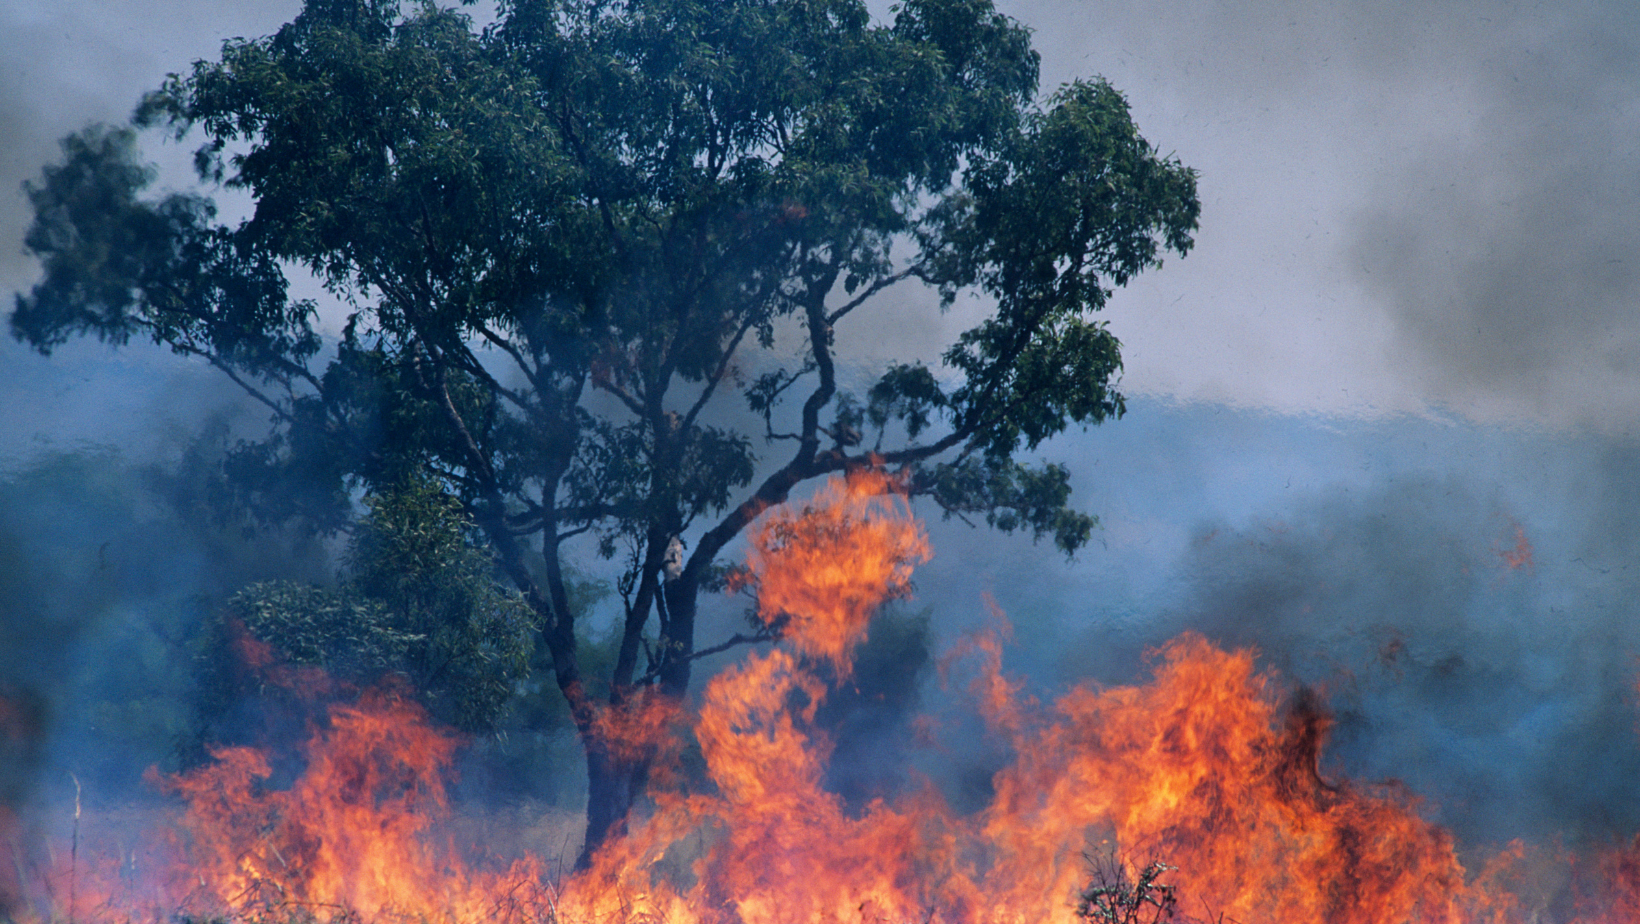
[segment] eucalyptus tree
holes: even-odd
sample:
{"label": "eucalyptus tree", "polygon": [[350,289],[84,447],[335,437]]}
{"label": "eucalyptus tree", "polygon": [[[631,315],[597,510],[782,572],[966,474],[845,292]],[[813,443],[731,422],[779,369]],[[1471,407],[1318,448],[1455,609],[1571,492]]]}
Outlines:
{"label": "eucalyptus tree", "polygon": [[[870,466],[904,469],[906,489],[952,512],[1077,549],[1094,521],[1070,507],[1067,470],[1017,459],[1066,427],[1121,415],[1119,342],[1095,316],[1117,286],[1191,246],[1199,212],[1194,173],[1141,137],[1122,95],[1102,80],[1076,81],[1042,97],[1028,30],[981,0],[906,0],[876,21],[861,0],[503,0],[494,23],[479,29],[460,11],[377,0],[314,0],[272,37],[233,41],[143,99],[135,126],[196,140],[195,166],[204,185],[250,196],[249,217],[225,222],[203,193],[151,194],[132,129],[91,129],[65,140],[63,159],[27,188],[37,216],[26,243],[44,266],[44,280],[15,302],[13,333],[45,352],[75,335],[151,339],[216,366],[272,412],[267,438],[240,446],[227,464],[243,500],[263,516],[344,529],[358,491],[383,492],[409,478],[433,479],[461,504],[505,575],[531,607],[587,753],[590,781],[586,856],[615,834],[644,783],[649,757],[609,746],[604,718],[645,695],[683,696],[697,656],[696,603],[729,543],[762,511],[816,478]],[[936,360],[887,363],[853,392],[840,372],[835,330],[879,325],[910,285],[987,308]],[[582,669],[563,553],[579,535],[624,565],[619,653],[597,696]],[[347,306],[339,336],[323,337],[314,303],[292,297],[287,277],[306,269]]]}

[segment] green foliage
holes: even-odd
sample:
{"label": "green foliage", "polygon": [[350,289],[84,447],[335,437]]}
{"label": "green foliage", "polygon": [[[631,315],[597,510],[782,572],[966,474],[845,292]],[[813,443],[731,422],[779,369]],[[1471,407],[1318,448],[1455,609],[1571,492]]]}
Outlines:
{"label": "green foliage", "polygon": [[[314,3],[272,38],[234,41],[145,100],[137,122],[204,131],[201,176],[250,191],[257,210],[240,228],[214,226],[212,206],[198,197],[137,198],[152,175],[136,163],[130,132],[95,129],[65,141],[65,161],[29,190],[38,216],[28,244],[47,265],[47,280],[17,303],[13,332],[43,349],[87,331],[118,341],[138,332],[283,387],[279,432],[235,457],[237,479],[273,520],[304,512],[320,525],[338,525],[349,480],[382,488],[422,465],[454,473],[464,501],[504,517],[518,493],[547,483],[564,495],[553,511],[564,530],[592,526],[639,539],[727,508],[753,475],[753,445],[744,435],[695,423],[700,406],[666,404],[670,377],[716,389],[748,332],[772,345],[776,318],[811,313],[831,291],[870,294],[908,276],[936,285],[948,302],[967,287],[991,293],[999,308],[944,355],[955,387],[920,366],[893,366],[871,390],[873,424],[899,419],[914,442],[943,417],[947,435],[932,445],[978,449],[996,466],[1066,427],[1122,413],[1121,397],[1107,385],[1121,365],[1116,338],[1085,316],[1166,248],[1187,252],[1197,213],[1193,175],[1136,134],[1121,95],[1101,81],[1074,83],[1031,110],[1037,67],[1025,30],[976,0],[906,2],[890,26],[873,26],[858,3],[668,3],[510,3],[496,28],[475,33],[461,13],[428,8],[402,17],[395,3]],[[321,374],[307,369],[318,347],[310,304],[286,301],[277,260],[301,262],[356,306],[343,347]],[[518,362],[528,388],[504,386],[470,349],[485,340]],[[794,377],[769,371],[746,392],[754,410],[770,416]],[[591,417],[578,397],[589,383],[623,400],[632,416]],[[829,378],[829,342],[815,342],[806,368]],[[919,252],[896,267],[889,250],[897,236],[915,241]],[[900,454],[913,465],[936,452],[916,443]],[[846,311],[821,307],[815,319],[828,330]],[[825,380],[808,397],[823,406],[837,391]],[[795,438],[812,438],[819,423],[803,419]],[[792,474],[832,466],[804,457]]]}
{"label": "green foliage", "polygon": [[369,513],[353,538],[349,556],[350,584],[363,596],[380,604],[397,624],[425,639],[407,652],[405,661],[413,685],[432,701],[435,713],[455,715],[458,727],[487,727],[505,705],[514,681],[526,672],[536,630],[533,612],[516,591],[501,588],[491,555],[468,542],[472,527],[455,500],[427,481],[416,481],[371,501]]}
{"label": "green foliage", "polygon": [[[455,501],[427,482],[412,482],[398,490],[374,498],[349,547],[347,580],[335,590],[284,581],[254,584],[230,600],[225,616],[243,625],[254,638],[269,643],[291,664],[321,666],[334,678],[365,685],[394,674],[406,680],[438,718],[470,732],[494,728],[520,680],[527,675],[535,630],[533,613],[516,592],[500,587],[491,556],[468,542],[470,527]],[[230,639],[224,634],[210,659],[230,657],[219,649]],[[231,689],[215,702],[217,708],[228,707]],[[226,674],[217,681],[232,683]]]}
{"label": "green foliage", "polygon": [[983,515],[987,524],[1006,533],[1028,528],[1036,537],[1051,536],[1058,547],[1069,555],[1087,542],[1097,519],[1069,508],[1069,471],[1061,465],[1046,465],[1036,470],[1014,462],[998,463],[971,457],[954,463],[936,465],[924,470],[919,488],[933,496],[949,516]]}
{"label": "green foliage", "polygon": [[133,131],[94,126],[63,140],[63,163],[46,168],[41,184],[24,184],[36,216],[24,245],[41,259],[46,277],[28,296],[18,295],[11,321],[14,334],[45,352],[75,335],[92,334],[117,344],[140,332],[182,354],[207,356],[224,367],[284,382],[318,350],[319,339],[309,325],[312,303],[286,299],[286,281],[273,255],[243,246],[228,229],[213,225],[215,205],[199,196],[173,194],[153,203],[137,196],[153,180],[153,170],[137,163]]}
{"label": "green foliage", "polygon": [[946,236],[935,260],[942,297],[949,304],[963,286],[978,285],[998,299],[998,313],[960,336],[943,359],[966,379],[948,399],[958,419],[975,431],[977,443],[993,459],[1003,459],[1022,444],[1032,448],[1072,423],[1098,422],[1123,412],[1122,398],[1107,385],[1120,368],[1119,345],[1103,324],[1090,321],[1087,315],[1102,308],[1112,289],[1147,267],[1158,265],[1161,246],[1187,253],[1199,211],[1194,174],[1159,154],[1134,130],[1125,99],[1104,81],[1075,82],[1053,95],[1048,112],[1032,114],[1003,151],[978,158],[968,169],[970,194],[943,202],[931,225]]}
{"label": "green foliage", "polygon": [[[369,681],[400,667],[412,647],[425,644],[427,637],[403,630],[379,602],[322,586],[291,581],[253,583],[229,600],[225,615],[243,626],[253,639],[272,644],[280,657],[292,664],[323,666],[331,676],[347,681]],[[211,659],[239,657],[230,653],[212,651]]]}

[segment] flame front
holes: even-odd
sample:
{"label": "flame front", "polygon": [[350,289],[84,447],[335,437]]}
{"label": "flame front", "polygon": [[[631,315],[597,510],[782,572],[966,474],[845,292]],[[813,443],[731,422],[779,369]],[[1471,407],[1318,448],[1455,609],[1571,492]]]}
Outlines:
{"label": "flame front", "polygon": [[[906,798],[851,808],[822,785],[831,745],[814,720],[831,684],[849,676],[851,655],[884,598],[906,592],[912,566],[929,555],[926,539],[891,478],[875,474],[831,483],[802,508],[772,510],[751,530],[746,581],[756,588],[760,619],[783,632],[781,645],[752,655],[708,682],[694,716],[630,723],[634,734],[692,733],[705,762],[705,779],[659,773],[648,810],[583,873],[552,882],[542,861],[527,857],[505,865],[475,863],[441,829],[450,807],[441,780],[459,745],[428,726],[415,705],[385,692],[333,710],[325,727],[314,730],[294,780],[279,789],[268,755],[248,749],[222,750],[210,767],[160,782],[183,802],[176,839],[151,845],[139,874],[129,861],[55,873],[56,916],[105,921],[205,916],[262,920],[665,922],[672,924],[820,924],[824,922],[1072,923],[1089,871],[1083,854],[1104,844],[1134,862],[1165,861],[1183,913],[1198,920],[1332,924],[1539,921],[1543,903],[1511,892],[1528,854],[1517,845],[1471,876],[1460,863],[1451,836],[1419,816],[1415,800],[1397,788],[1326,779],[1318,762],[1329,722],[1315,697],[1257,669],[1251,651],[1223,651],[1197,635],[1184,635],[1154,654],[1154,680],[1142,686],[1076,689],[1049,705],[1032,700],[1001,669],[1004,626],[964,642],[946,668],[971,671],[974,704],[1014,760],[992,779],[996,798],[980,812],[958,813],[927,783]],[[1577,920],[1590,923],[1640,920],[1640,846],[1577,864]],[[80,883],[77,909],[62,906],[68,875]]]}
{"label": "flame front", "polygon": [[374,691],[352,705],[332,705],[326,727],[313,730],[298,756],[304,764],[287,789],[270,785],[275,772],[266,753],[246,746],[215,750],[212,764],[187,774],[152,779],[160,788],[182,799],[179,815],[156,820],[144,841],[114,869],[107,863],[57,874],[80,881],[79,917],[105,921],[174,919],[341,920],[443,922],[536,920],[546,898],[541,867],[528,857],[500,871],[479,871],[460,861],[450,837],[435,834],[450,815],[443,778],[460,742],[431,726],[419,706],[388,691]]}

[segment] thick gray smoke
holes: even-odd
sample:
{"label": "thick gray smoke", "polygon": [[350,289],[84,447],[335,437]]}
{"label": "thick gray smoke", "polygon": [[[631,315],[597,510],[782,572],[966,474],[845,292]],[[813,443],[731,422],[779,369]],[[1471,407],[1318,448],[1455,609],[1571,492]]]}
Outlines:
{"label": "thick gray smoke", "polygon": [[[1555,16],[1515,17],[1506,10],[1486,29],[1454,30],[1440,46],[1459,52],[1458,64],[1442,63],[1454,79],[1468,83],[1470,105],[1444,139],[1425,138],[1405,164],[1380,176],[1356,231],[1360,274],[1391,311],[1408,364],[1441,393],[1465,399],[1489,395],[1536,412],[1632,432],[1640,407],[1640,267],[1634,256],[1640,249],[1640,175],[1634,168],[1640,133],[1640,12],[1630,4],[1557,4]],[[1410,62],[1416,73],[1435,80],[1436,62],[1421,57]]]}
{"label": "thick gray smoke", "polygon": [[31,748],[3,772],[54,772],[53,787],[67,784],[72,773],[100,796],[130,788],[149,765],[172,766],[191,724],[193,673],[191,637],[197,621],[212,607],[250,581],[285,575],[321,579],[328,573],[327,551],[316,541],[267,533],[250,539],[234,525],[219,526],[200,495],[209,458],[166,459],[166,466],[125,458],[109,447],[43,453],[0,477],[0,696],[27,716]]}
{"label": "thick gray smoke", "polygon": [[1548,4],[1470,0],[1408,5],[1343,0],[1158,5],[1139,3],[1066,4],[1020,0],[1005,7],[1036,27],[1048,86],[1091,71],[1103,73],[1130,95],[1146,134],[1202,171],[1203,227],[1197,254],[1145,285],[1157,290],[1113,308],[1133,349],[1132,381],[1150,393],[1292,408],[1445,407],[1491,420],[1521,417],[1630,433],[1640,418],[1639,279],[1633,255],[1640,238],[1640,176],[1634,169],[1640,125],[1640,11],[1633,4],[1599,0]]}

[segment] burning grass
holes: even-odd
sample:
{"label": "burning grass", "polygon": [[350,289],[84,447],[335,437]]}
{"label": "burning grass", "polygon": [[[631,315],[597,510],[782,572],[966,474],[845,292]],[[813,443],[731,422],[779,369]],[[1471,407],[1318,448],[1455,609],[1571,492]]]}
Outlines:
{"label": "burning grass", "polygon": [[[1257,669],[1251,651],[1224,651],[1199,636],[1183,635],[1154,654],[1153,680],[1140,686],[1076,689],[1051,704],[1032,701],[1001,670],[1001,632],[972,639],[964,648],[974,703],[1015,757],[993,780],[995,799],[979,812],[954,812],[931,783],[902,798],[851,808],[822,785],[831,748],[814,717],[885,594],[904,590],[911,565],[928,554],[924,536],[889,482],[876,478],[831,485],[804,509],[772,513],[754,534],[750,565],[765,620],[785,626],[786,642],[712,678],[684,730],[700,744],[706,778],[661,774],[629,836],[602,849],[590,870],[571,876],[540,855],[483,856],[471,822],[454,819],[444,780],[460,743],[432,726],[408,698],[381,691],[329,709],[284,777],[266,752],[225,748],[203,769],[154,781],[174,804],[136,843],[110,853],[88,849],[32,861],[16,827],[9,840],[18,875],[13,919],[112,922],[179,920],[286,922],[798,924],[942,921],[950,924],[1196,920],[1344,924],[1640,920],[1640,848],[1577,863],[1549,896],[1530,882],[1542,855],[1516,846],[1470,874],[1448,833],[1420,817],[1416,800],[1398,788],[1327,779],[1318,768],[1329,720],[1317,699]],[[1102,840],[1122,855],[1165,859],[1142,866],[1107,865],[1090,873],[1083,851]],[[633,734],[677,735],[678,720],[632,723]]]}

